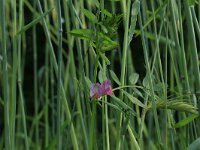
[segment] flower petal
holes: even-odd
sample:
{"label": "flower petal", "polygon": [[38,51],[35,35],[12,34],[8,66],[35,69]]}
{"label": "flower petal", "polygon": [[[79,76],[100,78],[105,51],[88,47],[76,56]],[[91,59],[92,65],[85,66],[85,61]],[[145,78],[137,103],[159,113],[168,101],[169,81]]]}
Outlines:
{"label": "flower petal", "polygon": [[109,80],[104,80],[102,84],[101,85],[102,94],[112,94],[112,92],[111,81]]}
{"label": "flower petal", "polygon": [[96,84],[92,84],[90,88],[90,97],[99,98],[100,96],[98,91],[99,89],[100,84],[98,83],[94,83]]}

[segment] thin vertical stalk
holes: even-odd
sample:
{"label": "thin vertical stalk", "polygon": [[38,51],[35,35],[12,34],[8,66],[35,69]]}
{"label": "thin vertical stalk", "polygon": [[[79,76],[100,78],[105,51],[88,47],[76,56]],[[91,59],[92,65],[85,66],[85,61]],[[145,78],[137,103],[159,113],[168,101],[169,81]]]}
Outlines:
{"label": "thin vertical stalk", "polygon": [[0,5],[1,3],[1,26],[2,36],[1,34],[2,41],[3,59],[3,87],[4,105],[4,123],[5,133],[4,131],[5,137],[5,146],[6,150],[10,150],[10,130],[9,117],[10,119],[9,110],[9,91],[8,74],[7,58],[6,41],[6,30],[5,7],[5,0],[1,0]]}
{"label": "thin vertical stalk", "polygon": [[[92,101],[92,106],[91,119],[90,123],[89,136],[89,149],[92,150],[93,150],[94,142],[94,138],[95,126],[96,110],[96,101]],[[97,54],[95,59],[94,72],[94,83],[96,83],[97,74],[98,62],[99,58],[99,54]]]}
{"label": "thin vertical stalk", "polygon": [[[161,30],[163,26],[163,22],[162,20],[160,29],[159,33],[159,36],[157,36],[158,32],[157,31],[157,27],[155,15],[153,15],[153,29],[156,37],[156,44],[155,42],[156,46],[156,49],[155,56],[156,54],[155,58],[158,58],[158,65],[160,73],[162,85],[163,92],[162,90],[164,98],[167,100],[167,93],[164,80],[162,64],[160,56],[160,51],[159,42]],[[151,5],[153,12],[153,14],[155,13],[154,8],[154,4],[152,0],[151,1]],[[165,150],[167,147],[167,143],[163,144],[165,145]],[[167,112],[165,117],[166,119],[167,117]],[[166,125],[168,124],[166,123],[165,123]]]}
{"label": "thin vertical stalk", "polygon": [[[17,83],[18,81],[19,95],[20,105],[21,111],[23,128],[25,137],[24,140],[25,138],[25,144],[26,150],[29,150],[29,146],[27,133],[26,118],[24,107],[25,105],[24,106],[24,101],[22,87],[22,79],[21,81],[22,77],[21,72],[22,72],[21,55],[21,48],[22,50],[21,41],[21,35],[19,35],[18,40],[18,78]],[[24,1],[20,0],[20,4],[19,13],[21,14],[19,20],[19,29],[23,28],[22,27],[23,17],[23,2]]]}
{"label": "thin vertical stalk", "polygon": [[148,56],[145,37],[142,24],[141,11],[139,11],[139,24],[141,31],[141,36],[143,48],[144,54],[145,63],[147,67],[147,75],[150,87],[150,92],[152,100],[153,112],[154,119],[156,128],[157,135],[159,144],[161,144],[161,138],[160,129],[158,121],[158,117],[156,107],[155,101],[155,97],[154,93],[152,80],[150,68]]}
{"label": "thin vertical stalk", "polygon": [[[47,147],[49,143],[49,133],[50,135],[49,130],[50,132],[49,127],[49,114],[48,116],[49,112],[49,106],[48,108],[49,104],[49,46],[47,42],[46,41],[45,48],[45,107],[44,105],[45,109],[45,115],[44,113],[45,117],[45,147]],[[45,8],[44,6],[45,11],[48,10],[48,5],[47,1],[44,1],[44,4]],[[48,24],[49,22],[49,16],[46,17]],[[54,116],[53,114],[52,116]]]}
{"label": "thin vertical stalk", "polygon": [[198,23],[198,22],[195,11],[194,6],[192,6],[191,9],[192,16],[193,18],[192,17],[194,25],[196,29],[197,36],[198,36],[200,42],[200,23]]}
{"label": "thin vertical stalk", "polygon": [[[182,18],[181,16],[179,17],[180,21],[180,27],[181,41],[181,56],[183,64],[183,68],[182,68],[186,82],[186,86],[185,84],[187,92],[188,93],[192,92],[190,90],[190,88],[188,74],[186,59],[185,52],[184,40],[183,29],[182,22]],[[179,15],[181,15],[181,3],[180,1],[178,2],[179,6]],[[188,98],[190,98],[189,96]]]}
{"label": "thin vertical stalk", "polygon": [[[78,69],[77,73],[78,77],[80,83],[83,82],[84,76],[85,74],[83,60],[83,55],[82,57],[83,50],[80,39],[75,38],[76,44],[78,57],[78,62],[79,62],[77,67],[72,67],[73,73],[74,78],[76,75],[76,69]],[[81,19],[76,15],[75,8],[78,7],[83,7],[83,3],[82,2],[78,3],[75,0],[75,6],[72,2],[72,0],[70,0],[67,2],[69,9],[69,10],[71,13],[71,17],[72,27],[77,29],[80,28],[79,22],[77,20]],[[78,93],[75,100],[78,112],[80,113],[80,118],[82,123],[83,123],[83,119],[80,97],[81,97],[80,90],[77,83],[74,83],[74,89],[79,92]],[[84,136],[86,136],[86,134],[84,124],[82,124],[83,132]],[[72,66],[74,66],[74,56],[72,60]],[[78,125],[77,123],[77,129],[81,128],[80,127],[79,123]],[[88,146],[87,141],[85,141],[86,145],[87,148]],[[73,51],[72,53],[71,51],[71,55],[74,55]]]}
{"label": "thin vertical stalk", "polygon": [[[127,57],[128,41],[128,34],[129,24],[130,10],[131,4],[131,0],[128,0],[127,5],[127,11],[123,13],[125,13],[126,14],[124,18],[125,20],[125,28],[124,39],[123,44],[122,59],[121,74],[120,79],[121,85],[122,87],[125,83],[125,75],[126,69]],[[119,150],[121,146],[120,147],[121,143],[121,132],[120,128],[121,130],[122,116],[122,111],[119,116],[118,125],[118,132],[117,149]],[[123,100],[123,94],[121,90],[120,95],[120,99]]]}
{"label": "thin vertical stalk", "polygon": [[[106,131],[105,137],[103,135],[103,140],[104,142],[104,138],[106,138],[106,149],[109,150],[110,150],[110,146],[109,135],[109,128],[108,119],[109,121],[108,115],[108,111],[107,100],[107,96],[105,96],[103,100],[105,101],[105,104],[101,104],[103,105],[102,110],[102,120],[103,118],[102,122],[104,123],[102,127],[103,132]],[[100,6],[101,12],[103,12],[104,8],[104,0],[100,0]],[[106,64],[103,58],[102,61],[104,74],[106,74]],[[101,14],[101,20],[105,19],[104,18],[104,14],[102,13]],[[104,121],[105,118],[105,123]]]}
{"label": "thin vertical stalk", "polygon": [[62,66],[62,31],[63,33],[61,18],[62,20],[61,15],[61,11],[60,0],[57,0],[56,3],[58,23],[58,85],[57,89],[58,87],[57,94],[57,149],[60,150],[61,150],[62,146],[61,139],[62,141],[61,132],[61,98],[60,94],[61,92],[61,88],[62,76],[61,78],[62,70],[61,72]]}
{"label": "thin vertical stalk", "polygon": [[[74,57],[73,45],[74,43],[74,37],[71,36],[69,32],[67,32],[68,46],[69,51],[69,55],[68,64],[66,66],[65,76],[64,87],[66,91],[68,90],[67,85],[69,81],[68,76],[69,78],[69,73],[71,73],[71,76],[76,79],[77,79],[76,70],[75,62]],[[89,149],[88,142],[88,137],[85,125],[84,118],[83,119],[84,114],[83,114],[81,106],[80,101],[81,103],[80,98],[81,94],[78,93],[81,93],[77,91],[76,101],[77,103],[77,109],[80,115],[80,117],[82,125],[83,133],[84,137],[83,137],[85,144],[85,148],[88,149]],[[64,11],[66,23],[66,31],[70,31],[70,25],[71,23],[69,14],[69,10],[68,5],[66,1],[63,1],[64,5]],[[73,79],[74,83],[73,83],[75,91],[80,89],[79,88],[77,82],[74,80]],[[82,106],[86,106],[84,104]],[[82,74],[81,74],[82,76],[84,75]],[[86,100],[88,100],[87,97]],[[85,103],[83,101],[81,102]]]}
{"label": "thin vertical stalk", "polygon": [[[79,149],[78,146],[76,135],[74,128],[74,126],[72,122],[71,121],[71,115],[68,104],[64,89],[62,82],[61,84],[60,82],[61,86],[60,84],[61,91],[60,93],[63,99],[63,104],[65,109],[66,115],[66,117],[68,121],[69,124],[70,122],[70,134],[72,139],[72,143],[75,150]],[[42,21],[44,28],[45,33],[47,40],[47,41],[49,44],[51,60],[53,65],[56,76],[57,78],[58,76],[58,67],[54,52],[54,51],[51,41],[50,34],[45,20],[43,17]],[[41,15],[42,13],[43,15],[43,11],[39,0],[37,0],[37,4]]]}
{"label": "thin vertical stalk", "polygon": [[50,132],[49,127],[49,114],[48,116],[49,112],[49,106],[48,108],[49,104],[49,52],[48,48],[49,48],[48,44],[46,44],[45,53],[45,107],[44,105],[45,109],[45,147],[47,147],[49,143],[49,133],[50,135],[49,130]]}
{"label": "thin vertical stalk", "polygon": [[195,36],[193,23],[192,18],[192,17],[189,6],[188,1],[189,0],[184,0],[183,3],[184,1],[184,5],[186,16],[186,20],[188,28],[189,39],[192,39],[190,40],[191,44],[190,42],[191,52],[191,58],[193,61],[194,68],[193,70],[195,78],[196,90],[197,91],[199,92],[200,90],[200,76],[199,65],[198,56],[196,44],[196,40]]}
{"label": "thin vertical stalk", "polygon": [[13,64],[12,81],[12,95],[11,93],[12,97],[12,115],[11,113],[12,117],[10,118],[12,118],[11,125],[12,130],[11,135],[11,150],[14,150],[15,148],[15,131],[16,115],[16,89],[17,73],[17,41],[15,36],[17,27],[16,12],[16,0],[13,0],[12,6],[13,12],[13,34],[12,38],[13,42],[12,40],[13,48]]}
{"label": "thin vertical stalk", "polygon": [[[36,26],[33,26],[33,31],[32,29],[33,35],[33,61],[34,65],[33,63],[34,79],[34,106],[35,110],[34,108],[35,117],[39,116],[38,115],[38,87],[37,72],[37,43]],[[35,132],[35,139],[36,145],[39,145],[39,130],[38,119],[36,119]],[[34,8],[36,8],[36,3],[34,0]],[[34,19],[36,15],[35,16],[35,12],[33,15]]]}

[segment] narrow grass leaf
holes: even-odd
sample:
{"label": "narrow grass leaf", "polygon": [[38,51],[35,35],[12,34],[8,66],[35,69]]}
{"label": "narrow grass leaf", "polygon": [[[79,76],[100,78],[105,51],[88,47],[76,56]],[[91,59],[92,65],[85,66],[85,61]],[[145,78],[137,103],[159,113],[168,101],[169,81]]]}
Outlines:
{"label": "narrow grass leaf", "polygon": [[29,29],[30,28],[35,25],[42,20],[42,18],[48,15],[54,8],[49,9],[47,12],[46,12],[42,14],[42,15],[38,17],[28,24],[24,26],[21,30],[17,32],[16,36],[17,36],[22,33]]}
{"label": "narrow grass leaf", "polygon": [[112,108],[113,108],[121,112],[124,111],[116,105],[115,105],[111,103],[100,100],[98,101],[102,101],[101,102],[106,104]]}
{"label": "narrow grass leaf", "polygon": [[141,102],[135,97],[134,97],[130,94],[123,90],[122,89],[123,92],[129,99],[132,103],[144,108],[146,108],[144,104]]}
{"label": "narrow grass leaf", "polygon": [[182,127],[191,122],[200,115],[194,114],[190,115],[192,116],[187,117],[175,124],[174,125],[173,127],[175,128],[179,128]]}
{"label": "narrow grass leaf", "polygon": [[[171,39],[165,37],[161,35],[158,37],[160,37],[159,40],[160,43],[163,43],[168,44],[174,47],[175,46],[175,42]],[[147,32],[145,32],[145,37],[151,40],[154,40],[155,41],[157,36],[159,36],[153,33]],[[133,31],[137,34],[135,35],[141,35],[141,31],[139,30],[137,30]]]}
{"label": "narrow grass leaf", "polygon": [[108,95],[112,97],[112,101],[117,103],[124,111],[130,111],[134,116],[136,114],[134,110],[129,106],[121,100],[114,95]]}
{"label": "narrow grass leaf", "polygon": [[128,125],[130,118],[129,114],[126,118],[125,116],[125,120],[122,127],[121,131],[121,135],[125,135],[127,130]]}
{"label": "narrow grass leaf", "polygon": [[119,85],[121,85],[121,84],[118,77],[117,76],[114,72],[115,71],[110,70],[110,74],[113,80]]}
{"label": "narrow grass leaf", "polygon": [[[161,5],[153,12],[155,13],[151,15],[146,22],[142,28],[144,30],[153,20],[155,16],[155,19],[157,15],[160,14],[161,10],[163,10],[163,9],[168,2],[168,0],[165,0],[162,5]],[[136,36],[137,36],[137,35],[136,34]]]}

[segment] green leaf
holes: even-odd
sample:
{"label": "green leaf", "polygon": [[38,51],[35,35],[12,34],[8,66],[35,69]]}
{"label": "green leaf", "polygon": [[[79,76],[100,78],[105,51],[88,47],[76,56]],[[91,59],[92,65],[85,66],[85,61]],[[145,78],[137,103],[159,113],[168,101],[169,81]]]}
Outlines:
{"label": "green leaf", "polygon": [[110,74],[113,80],[119,85],[121,85],[121,84],[118,77],[116,75],[112,70],[110,70]]}
{"label": "green leaf", "polygon": [[92,83],[89,78],[85,76],[85,81],[87,85],[87,86],[89,89]]}
{"label": "green leaf", "polygon": [[192,121],[200,115],[197,114],[193,114],[190,116],[185,118],[177,123],[173,126],[175,128],[179,128],[183,126],[184,126]]}
{"label": "green leaf", "polygon": [[[144,78],[142,83],[144,87],[147,87],[145,88],[150,89],[149,82],[149,78],[146,74],[145,78]],[[153,82],[155,79],[154,75],[151,74],[151,78]]]}
{"label": "green leaf", "polygon": [[86,17],[92,22],[96,23],[97,21],[97,17],[90,11],[86,9],[83,9],[81,10]]}
{"label": "green leaf", "polygon": [[187,150],[200,150],[200,138],[197,139],[189,145]]}
{"label": "green leaf", "polygon": [[122,89],[123,92],[129,99],[132,103],[144,108],[146,108],[146,106],[135,97],[134,97],[130,94],[123,90]]}
{"label": "green leaf", "polygon": [[128,117],[124,117],[124,121],[123,125],[121,129],[121,135],[125,135],[126,133],[129,122],[130,119],[130,115],[126,116]]}
{"label": "green leaf", "polygon": [[132,5],[131,14],[131,21],[129,31],[128,39],[128,43],[129,45],[131,41],[133,36],[136,24],[137,18],[137,16],[140,10],[140,1],[136,0]]}
{"label": "green leaf", "polygon": [[[161,35],[157,35],[157,37],[160,37],[159,40],[160,43],[171,44],[169,45],[175,46],[175,42],[170,39],[167,38]],[[156,35],[152,33],[148,32],[145,32],[145,35],[148,39],[153,40],[157,40],[156,37]],[[134,31],[137,35],[141,35],[141,31],[140,30],[136,30]]]}
{"label": "green leaf", "polygon": [[135,95],[137,95],[143,98],[143,96],[141,92],[136,88],[133,89]]}
{"label": "green leaf", "polygon": [[102,70],[100,70],[98,74],[99,81],[102,83],[103,81],[107,79],[105,72]]}
{"label": "green leaf", "polygon": [[110,17],[112,17],[112,14],[108,11],[105,9],[103,9],[102,13],[107,16]]}
{"label": "green leaf", "polygon": [[109,51],[117,47],[118,46],[116,42],[115,44],[111,43],[114,45],[109,45],[105,44],[107,45],[104,44],[102,48],[101,47],[102,52]]}
{"label": "green leaf", "polygon": [[135,73],[133,73],[129,76],[129,80],[131,84],[135,85],[137,82],[139,78],[139,74]]}
{"label": "green leaf", "polygon": [[102,27],[101,28],[106,35],[108,33],[108,29],[105,27],[107,26],[105,26],[101,23],[98,24]]}
{"label": "green leaf", "polygon": [[146,87],[148,90],[150,88],[149,85],[148,77],[146,75],[145,78],[144,78],[142,83],[144,87]]}
{"label": "green leaf", "polygon": [[143,30],[152,22],[154,18],[156,18],[159,13],[160,15],[160,13],[163,9],[165,6],[166,4],[167,6],[168,0],[166,0],[161,4],[163,5],[161,5],[156,9],[152,15],[153,16],[148,17],[148,19],[144,25],[143,28]]}
{"label": "green leaf", "polygon": [[17,32],[16,36],[24,32],[39,22],[40,22],[41,18],[42,20],[43,18],[44,17],[50,13],[54,8],[52,8],[50,9],[44,13],[40,16],[35,19],[31,22],[23,27],[22,28],[21,30]]}
{"label": "green leaf", "polygon": [[104,34],[105,33],[99,32],[101,33],[98,33],[99,40],[101,48],[101,51],[104,52],[112,49],[116,47],[117,46],[118,46],[117,42],[113,41],[111,38]]}
{"label": "green leaf", "polygon": [[118,107],[118,106],[108,102],[102,101],[104,100],[98,100],[101,101],[103,103],[104,103],[113,108],[121,112],[122,112],[122,109]]}
{"label": "green leaf", "polygon": [[113,94],[112,95],[108,95],[112,97],[112,101],[116,102],[121,108],[127,111],[130,111],[134,116],[136,114],[134,110],[129,106],[118,98]]}
{"label": "green leaf", "polygon": [[100,53],[101,58],[105,61],[107,65],[110,65],[110,61],[109,60],[105,55],[105,54]]}
{"label": "green leaf", "polygon": [[90,29],[74,29],[69,32],[74,36],[78,37],[85,40],[92,40],[92,39],[94,35],[94,31]]}
{"label": "green leaf", "polygon": [[194,6],[195,4],[195,0],[188,0],[189,7],[190,6]]}

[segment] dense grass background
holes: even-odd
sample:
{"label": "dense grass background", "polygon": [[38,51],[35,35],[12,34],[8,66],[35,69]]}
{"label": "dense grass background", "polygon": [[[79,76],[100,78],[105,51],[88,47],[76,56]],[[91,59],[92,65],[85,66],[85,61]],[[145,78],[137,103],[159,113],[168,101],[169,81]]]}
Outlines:
{"label": "dense grass background", "polygon": [[[137,149],[164,149],[168,150],[183,149],[198,149],[200,145],[199,107],[200,93],[200,0],[113,0],[107,1],[99,0],[50,0],[46,1],[34,0],[1,0],[0,7],[0,110],[0,149],[12,150],[33,149],[101,149]],[[111,79],[113,94],[104,96],[98,100],[91,98],[89,94],[91,83],[101,82],[106,79]]]}

